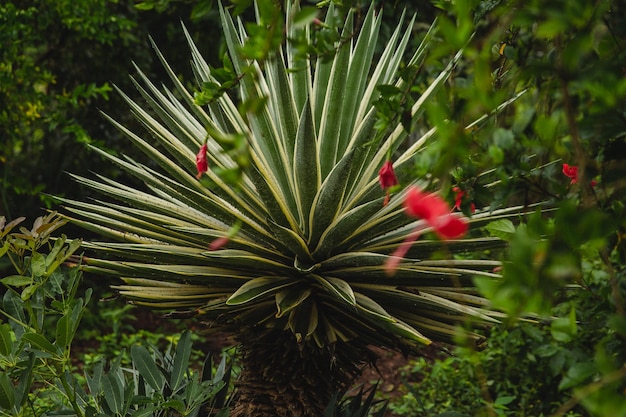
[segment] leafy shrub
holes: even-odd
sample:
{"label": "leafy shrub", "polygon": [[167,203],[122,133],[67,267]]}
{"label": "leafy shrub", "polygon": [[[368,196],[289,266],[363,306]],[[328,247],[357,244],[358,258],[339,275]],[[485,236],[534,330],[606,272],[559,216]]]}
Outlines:
{"label": "leafy shrub", "polygon": [[478,351],[467,348],[458,348],[452,356],[431,363],[422,358],[414,361],[404,370],[406,379],[412,381],[406,384],[407,394],[390,404],[390,409],[399,415],[414,416],[437,416],[444,412],[453,411],[471,416],[540,416],[544,415],[573,416],[611,416],[626,415],[623,398],[625,384],[623,378],[626,347],[623,321],[616,312],[612,289],[613,283],[608,277],[607,268],[599,258],[588,256],[582,261],[586,287],[566,289],[561,292],[561,302],[553,310],[555,319],[539,323],[519,322],[513,325],[503,325],[492,330],[483,349]]}
{"label": "leafy shrub", "polygon": [[[20,218],[5,225],[5,218],[0,217],[0,256],[8,269],[11,265],[14,273],[3,277],[0,281],[7,289],[0,303],[0,314],[7,321],[0,324],[0,416],[36,416],[48,413],[69,416],[105,415],[114,416],[180,415],[197,416],[202,408],[217,410],[223,406],[230,373],[225,356],[217,368],[213,368],[210,355],[201,372],[191,370],[192,338],[190,332],[183,332],[175,348],[171,346],[163,354],[144,340],[133,339],[128,366],[122,366],[123,349],[114,360],[103,359],[77,366],[73,343],[81,321],[91,297],[91,290],[87,289],[81,298],[77,294],[82,275],[80,269],[66,265],[80,245],[79,241],[70,241],[64,236],[54,239],[51,234],[65,223],[53,213],[36,219],[32,228],[19,227],[19,232],[12,232],[25,218]],[[215,415],[227,415],[228,409],[224,408]]]}

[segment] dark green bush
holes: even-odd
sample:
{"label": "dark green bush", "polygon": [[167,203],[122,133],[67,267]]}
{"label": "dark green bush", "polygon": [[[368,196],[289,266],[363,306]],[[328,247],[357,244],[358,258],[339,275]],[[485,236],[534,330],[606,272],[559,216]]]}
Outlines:
{"label": "dark green bush", "polygon": [[[624,322],[616,308],[612,286],[606,265],[598,258],[586,257],[583,262],[585,286],[560,291],[560,303],[552,310],[556,318],[539,323],[520,322],[491,329],[483,349],[458,348],[450,357],[432,362],[420,358],[403,370],[407,383],[407,394],[389,405],[396,414],[407,416],[436,416],[443,412],[454,411],[470,416],[529,416],[626,416],[624,369],[623,365],[626,361],[626,343]],[[622,298],[626,293],[622,272],[619,283]]]}

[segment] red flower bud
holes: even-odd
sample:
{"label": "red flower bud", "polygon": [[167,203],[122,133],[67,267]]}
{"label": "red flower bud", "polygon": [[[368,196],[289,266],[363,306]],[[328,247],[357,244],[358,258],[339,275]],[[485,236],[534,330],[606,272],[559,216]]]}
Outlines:
{"label": "red flower bud", "polygon": [[398,181],[394,171],[392,162],[388,160],[383,165],[379,172],[379,182],[383,190],[385,190],[393,186],[398,185]]}
{"label": "red flower bud", "polygon": [[208,147],[206,143],[201,146],[199,151],[196,156],[196,163],[197,173],[196,178],[200,179],[203,173],[208,171],[207,152]]}

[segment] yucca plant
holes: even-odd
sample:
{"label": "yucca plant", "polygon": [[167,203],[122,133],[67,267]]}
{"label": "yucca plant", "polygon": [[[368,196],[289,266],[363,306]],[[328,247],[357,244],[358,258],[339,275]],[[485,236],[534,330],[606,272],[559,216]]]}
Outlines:
{"label": "yucca plant", "polygon": [[[497,316],[471,286],[475,276],[496,278],[497,261],[457,259],[453,254],[502,247],[502,240],[487,237],[461,238],[467,226],[478,227],[493,219],[514,214],[517,209],[475,213],[470,219],[448,213],[445,201],[425,188],[437,186],[413,177],[414,156],[436,136],[435,128],[410,143],[401,125],[378,130],[375,103],[382,85],[407,88],[397,73],[411,35],[412,19],[405,31],[401,21],[380,54],[375,54],[381,18],[372,7],[364,18],[358,34],[353,33],[353,15],[348,15],[334,54],[323,59],[304,55],[289,41],[261,62],[246,58],[240,53],[247,36],[243,25],[220,6],[222,24],[233,71],[241,75],[234,86],[201,107],[158,51],[175,89],[159,88],[140,72],[136,84],[149,109],[125,95],[131,110],[151,135],[145,138],[110,119],[147,157],[147,163],[99,152],[146,185],[139,189],[102,176],[74,178],[108,197],[94,202],[62,200],[72,221],[106,238],[84,244],[94,254],[84,259],[86,271],[122,278],[118,291],[136,304],[209,320],[211,328],[235,334],[243,367],[232,416],[321,416],[328,401],[371,359],[370,345],[409,350],[440,340],[450,341],[468,318],[481,323],[495,323]],[[454,57],[410,109],[410,117],[417,121],[428,101],[449,76],[461,53]],[[190,42],[193,68],[199,85],[221,86],[187,34]],[[311,39],[314,29],[291,24],[299,5],[286,5],[286,39]],[[425,58],[434,29],[430,30],[408,64],[417,67]],[[335,13],[331,4],[327,11],[326,26],[331,27]],[[220,174],[239,173],[236,186]],[[241,103],[257,103],[255,109],[241,112]],[[449,259],[430,260],[431,255],[444,251]]]}

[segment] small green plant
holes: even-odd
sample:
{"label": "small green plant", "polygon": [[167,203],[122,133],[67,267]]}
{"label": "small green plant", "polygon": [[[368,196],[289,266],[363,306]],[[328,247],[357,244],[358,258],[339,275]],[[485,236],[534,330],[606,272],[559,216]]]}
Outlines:
{"label": "small green plant", "polygon": [[[5,320],[0,326],[0,416],[36,416],[52,413],[68,416],[83,416],[104,415],[111,416],[142,415],[164,416],[171,415],[196,416],[203,407],[215,410],[224,406],[230,372],[225,355],[217,368],[213,367],[209,356],[201,373],[191,370],[192,338],[190,332],[183,332],[175,348],[171,347],[164,353],[144,342],[138,341],[130,347],[130,365],[122,366],[123,351],[112,361],[103,358],[79,369],[72,347],[82,317],[91,298],[92,290],[88,288],[82,297],[77,296],[82,274],[80,268],[69,266],[67,261],[79,249],[81,241],[70,241],[64,236],[53,238],[51,234],[66,222],[53,213],[35,220],[32,228],[19,227],[19,231],[12,232],[25,218],[20,218],[8,223],[0,216],[0,259],[12,272],[0,279],[6,289],[0,303],[0,314]],[[227,407],[216,415],[227,415]]]}
{"label": "small green plant", "polygon": [[344,395],[346,393],[338,392],[334,395],[325,412],[324,417],[384,417],[387,407],[387,401],[376,399],[375,395],[377,390],[377,384],[366,389],[362,385],[354,395]]}

